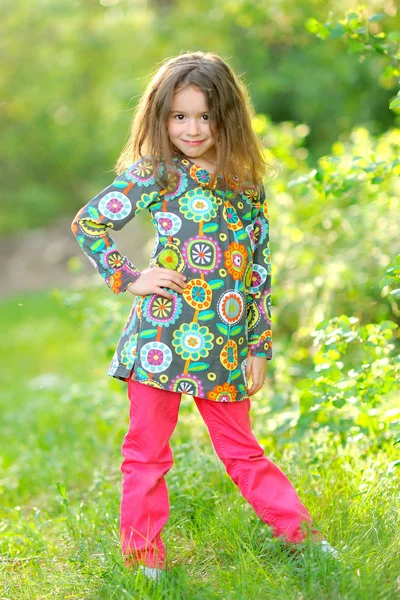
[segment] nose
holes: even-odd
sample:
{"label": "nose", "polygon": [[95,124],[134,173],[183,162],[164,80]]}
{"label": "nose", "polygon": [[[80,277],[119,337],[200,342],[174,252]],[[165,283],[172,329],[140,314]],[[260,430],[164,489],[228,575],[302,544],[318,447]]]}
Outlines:
{"label": "nose", "polygon": [[191,135],[195,135],[199,133],[199,125],[197,120],[195,119],[190,119],[188,125],[188,133]]}

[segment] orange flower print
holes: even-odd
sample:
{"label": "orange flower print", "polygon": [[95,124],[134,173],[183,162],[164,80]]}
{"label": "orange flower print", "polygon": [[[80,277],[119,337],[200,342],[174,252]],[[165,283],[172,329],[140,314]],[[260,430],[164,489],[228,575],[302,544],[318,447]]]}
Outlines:
{"label": "orange flower print", "polygon": [[108,284],[112,291],[116,294],[120,293],[120,289],[122,285],[122,272],[123,271],[119,270],[115,272],[110,277],[106,279],[107,284]]}
{"label": "orange flower print", "polygon": [[190,306],[197,310],[202,310],[207,309],[210,307],[212,300],[212,290],[208,282],[201,280],[203,279],[197,278],[199,279],[193,279],[188,282],[185,288],[182,293],[183,297]]}
{"label": "orange flower print", "polygon": [[228,340],[228,341],[223,348],[220,354],[220,360],[223,366],[227,369],[231,371],[235,369],[238,365],[238,354],[237,345],[234,340]]}
{"label": "orange flower print", "polygon": [[264,347],[265,349],[270,348],[272,348],[272,332],[270,329],[263,332],[260,337],[260,342],[264,342]]}
{"label": "orange flower print", "polygon": [[224,252],[225,260],[225,265],[230,275],[236,280],[242,279],[245,271],[248,256],[246,246],[235,241],[230,244],[227,251]]}
{"label": "orange flower print", "polygon": [[216,385],[212,390],[208,392],[207,397],[210,400],[221,402],[235,402],[237,397],[237,391],[235,386],[226,382],[222,385]]}

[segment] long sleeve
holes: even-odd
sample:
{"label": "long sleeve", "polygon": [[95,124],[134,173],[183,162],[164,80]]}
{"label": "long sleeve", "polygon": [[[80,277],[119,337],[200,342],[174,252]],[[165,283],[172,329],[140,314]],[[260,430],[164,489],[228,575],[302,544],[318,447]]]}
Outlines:
{"label": "long sleeve", "polygon": [[271,304],[271,261],[269,243],[269,214],[264,185],[260,186],[260,197],[259,208],[255,210],[254,233],[253,268],[252,283],[247,296],[247,310],[249,355],[263,357],[269,360],[272,358]]}
{"label": "long sleeve", "polygon": [[122,174],[78,211],[71,224],[71,229],[84,253],[95,267],[110,289],[116,294],[126,291],[127,286],[137,280],[141,273],[127,257],[121,255],[110,235],[109,230],[121,230],[129,221],[143,210],[151,205],[160,201],[160,192],[161,188],[154,175],[149,157],[141,157]]}

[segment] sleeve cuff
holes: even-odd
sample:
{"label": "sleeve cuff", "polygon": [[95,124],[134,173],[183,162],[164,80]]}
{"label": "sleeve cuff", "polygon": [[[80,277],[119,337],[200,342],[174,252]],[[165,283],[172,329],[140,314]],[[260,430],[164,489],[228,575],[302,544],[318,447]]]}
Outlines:
{"label": "sleeve cuff", "polygon": [[113,274],[106,278],[105,281],[111,290],[116,294],[126,292],[128,286],[136,281],[140,277],[141,273],[134,265],[127,260],[127,261],[121,268],[116,270]]}
{"label": "sleeve cuff", "polygon": [[272,333],[270,328],[259,335],[253,334],[252,338],[248,345],[249,356],[254,356],[266,358],[268,360],[272,360]]}
{"label": "sleeve cuff", "polygon": [[272,350],[271,348],[265,351],[262,350],[252,349],[249,346],[249,351],[248,356],[260,357],[265,358],[268,360],[272,360]]}

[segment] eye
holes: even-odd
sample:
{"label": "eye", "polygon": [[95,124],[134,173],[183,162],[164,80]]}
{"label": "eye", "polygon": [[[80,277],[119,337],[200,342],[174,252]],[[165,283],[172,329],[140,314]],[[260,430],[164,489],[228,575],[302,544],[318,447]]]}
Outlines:
{"label": "eye", "polygon": [[[179,121],[182,119],[178,118],[179,117],[183,117],[184,119],[184,115],[182,114],[177,114],[174,116],[174,120],[175,119]],[[203,119],[205,116],[205,120],[208,121],[209,119],[209,115],[207,114],[202,115]]]}

